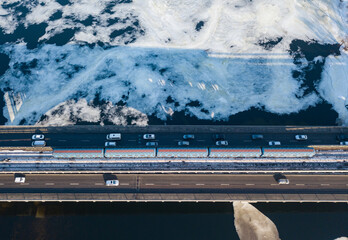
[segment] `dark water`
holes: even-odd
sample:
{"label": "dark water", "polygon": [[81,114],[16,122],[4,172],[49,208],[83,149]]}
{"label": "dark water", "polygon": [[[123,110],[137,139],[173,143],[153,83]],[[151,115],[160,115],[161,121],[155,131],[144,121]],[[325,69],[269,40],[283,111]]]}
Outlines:
{"label": "dark water", "polygon": [[[239,239],[234,226],[233,206],[227,203],[101,203],[16,203],[2,203],[0,207],[0,219],[1,239],[151,239],[156,240],[169,239],[214,239],[218,240]],[[260,210],[275,223],[278,229],[281,239],[297,240],[306,239],[326,240],[348,235],[348,205],[339,203],[334,204],[280,203],[273,203],[263,204],[252,204]]]}

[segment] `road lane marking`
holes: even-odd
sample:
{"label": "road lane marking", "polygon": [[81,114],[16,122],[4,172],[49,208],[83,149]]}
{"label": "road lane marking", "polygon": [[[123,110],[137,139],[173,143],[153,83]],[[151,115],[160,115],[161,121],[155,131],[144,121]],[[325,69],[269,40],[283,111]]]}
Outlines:
{"label": "road lane marking", "polygon": [[181,185],[177,183],[172,183],[169,185],[176,186]]}
{"label": "road lane marking", "polygon": [[331,184],[321,184],[321,186],[329,186]]}
{"label": "road lane marking", "polygon": [[119,185],[129,185],[129,183],[122,183]]}
{"label": "road lane marking", "polygon": [[0,183],[0,185],[4,185],[4,183]]}
{"label": "road lane marking", "polygon": [[280,184],[278,184],[269,184],[272,186],[276,186]]}
{"label": "road lane marking", "polygon": [[204,184],[195,184],[198,186],[202,186],[206,184]]}
{"label": "road lane marking", "polygon": [[152,183],[146,183],[145,185],[151,186],[155,184]]}
{"label": "road lane marking", "polygon": [[256,185],[254,184],[246,184],[244,185],[251,186]]}
{"label": "road lane marking", "polygon": [[45,183],[45,185],[55,185],[55,183]]}
{"label": "road lane marking", "polygon": [[229,186],[229,184],[227,184],[223,183],[223,184],[220,185],[222,186]]}
{"label": "road lane marking", "polygon": [[95,183],[95,185],[104,185],[104,183]]}
{"label": "road lane marking", "polygon": [[70,183],[70,185],[74,185],[75,186],[79,185],[79,183]]}
{"label": "road lane marking", "polygon": [[295,184],[298,186],[304,186],[306,184]]}
{"label": "road lane marking", "polygon": [[21,185],[29,185],[29,183],[21,183]]}

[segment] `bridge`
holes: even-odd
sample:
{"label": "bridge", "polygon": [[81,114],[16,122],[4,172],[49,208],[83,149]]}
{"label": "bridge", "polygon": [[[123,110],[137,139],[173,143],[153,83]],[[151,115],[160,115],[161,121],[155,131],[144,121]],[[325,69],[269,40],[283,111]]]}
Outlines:
{"label": "bridge", "polygon": [[[226,202],[239,201],[262,202],[348,202],[348,146],[341,145],[336,136],[348,133],[347,127],[294,126],[148,126],[144,127],[126,126],[84,126],[62,127],[37,127],[13,126],[0,128],[0,201],[151,201]],[[117,142],[118,148],[146,148],[146,141],[141,137],[146,133],[155,133],[158,146],[172,147],[182,140],[184,134],[195,134],[195,139],[190,141],[190,147],[200,148],[205,147],[208,155],[210,149],[215,146],[214,134],[223,134],[231,148],[245,148],[256,149],[258,156],[252,156],[221,158],[194,157],[168,158],[162,157],[150,158],[100,157],[64,158],[54,156],[54,150],[68,148],[105,149],[106,135],[113,132],[122,133],[122,140]],[[285,157],[274,155],[262,156],[264,148],[268,147],[268,141],[280,141],[284,148],[314,149],[315,156],[304,156],[290,155]],[[31,134],[44,134],[48,146],[40,148],[31,147]],[[273,173],[284,173],[290,181],[290,185],[279,185],[273,177]],[[120,180],[120,187],[105,187],[105,180],[111,176]],[[18,172],[26,175],[26,183],[14,183],[14,176]],[[306,134],[309,138],[305,141],[297,141],[294,136],[298,134]],[[251,134],[262,134],[264,138],[260,140],[251,140]]]}

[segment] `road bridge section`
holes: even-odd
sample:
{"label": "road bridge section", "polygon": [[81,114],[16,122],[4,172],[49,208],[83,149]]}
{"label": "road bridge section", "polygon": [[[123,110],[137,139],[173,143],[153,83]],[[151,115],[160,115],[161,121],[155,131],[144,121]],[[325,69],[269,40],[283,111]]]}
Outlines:
{"label": "road bridge section", "polygon": [[[290,183],[282,185],[278,184],[273,175],[267,174],[119,174],[115,175],[111,174],[27,174],[25,183],[15,183],[13,174],[0,174],[0,201],[124,201],[129,202],[133,201],[154,202],[229,202],[238,201],[261,202],[348,202],[348,175],[304,175],[296,174],[286,176]],[[107,187],[104,182],[109,179],[119,179],[119,186]]]}

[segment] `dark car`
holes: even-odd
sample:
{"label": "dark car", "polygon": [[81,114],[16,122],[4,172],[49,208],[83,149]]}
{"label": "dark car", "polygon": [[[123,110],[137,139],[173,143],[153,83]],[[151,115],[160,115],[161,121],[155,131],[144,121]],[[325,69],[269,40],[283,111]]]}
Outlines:
{"label": "dark car", "polygon": [[341,134],[336,136],[337,141],[343,141],[348,140],[348,135]]}
{"label": "dark car", "polygon": [[225,135],[223,134],[214,134],[214,136],[213,136],[215,141],[221,141],[225,140]]}
{"label": "dark car", "polygon": [[263,139],[263,135],[259,134],[254,134],[252,135],[251,136],[252,140],[262,140]]}

